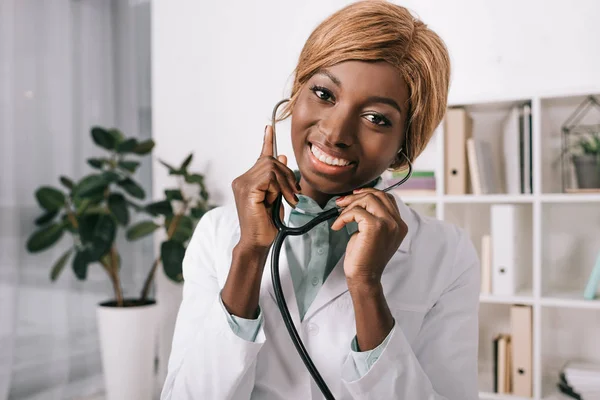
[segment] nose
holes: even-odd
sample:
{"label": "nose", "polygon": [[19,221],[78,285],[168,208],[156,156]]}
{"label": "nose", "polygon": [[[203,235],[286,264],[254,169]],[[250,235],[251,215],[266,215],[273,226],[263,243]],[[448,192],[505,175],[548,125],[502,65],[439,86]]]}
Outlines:
{"label": "nose", "polygon": [[332,146],[343,148],[348,148],[354,143],[355,129],[351,114],[351,113],[340,107],[332,107],[322,118],[319,122],[318,127],[320,132]]}

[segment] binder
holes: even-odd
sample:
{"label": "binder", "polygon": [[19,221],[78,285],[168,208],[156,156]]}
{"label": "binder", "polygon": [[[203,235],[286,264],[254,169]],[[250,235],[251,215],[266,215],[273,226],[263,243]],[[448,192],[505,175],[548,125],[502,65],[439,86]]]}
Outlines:
{"label": "binder", "polygon": [[514,295],[519,291],[524,280],[524,272],[528,269],[524,262],[524,256],[530,243],[529,233],[531,229],[531,221],[526,216],[524,206],[513,204],[493,204],[490,209],[491,219],[490,223],[492,247],[492,294],[497,295],[503,295],[507,296]]}
{"label": "binder", "polygon": [[513,394],[518,396],[529,397],[533,397],[533,373],[532,350],[533,348],[532,307],[523,305],[512,305],[510,311],[511,334],[512,350],[512,358],[511,375]]}
{"label": "binder", "polygon": [[451,195],[463,195],[468,193],[468,182],[469,176],[468,171],[467,148],[467,141],[472,135],[473,123],[472,119],[465,108],[451,108],[447,110],[444,122],[445,146],[445,174],[446,194]]}

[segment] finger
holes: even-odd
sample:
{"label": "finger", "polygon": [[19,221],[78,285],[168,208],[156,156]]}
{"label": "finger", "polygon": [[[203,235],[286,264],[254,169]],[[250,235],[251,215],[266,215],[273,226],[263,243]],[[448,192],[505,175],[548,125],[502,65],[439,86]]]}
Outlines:
{"label": "finger", "polygon": [[270,205],[281,192],[278,182],[276,174],[273,170],[268,170],[254,175],[251,180],[254,184],[250,189],[248,196],[250,201],[256,204],[263,203]]}
{"label": "finger", "polygon": [[358,190],[354,192],[355,194],[350,195],[337,199],[336,204],[340,207],[347,207],[353,202],[360,198],[375,196],[388,210],[392,215],[400,217],[399,209],[395,200],[392,195],[376,189],[364,189],[362,190]]}
{"label": "finger", "polygon": [[287,157],[284,155],[280,155],[275,163],[278,168],[285,176],[287,180],[289,185],[295,193],[300,193],[300,187],[296,180],[296,177],[294,173],[287,165]]}
{"label": "finger", "polygon": [[332,230],[339,230],[343,228],[346,224],[353,222],[357,222],[360,232],[366,224],[372,223],[376,218],[375,216],[364,209],[365,208],[356,207],[352,209],[347,211],[345,210],[340,214],[334,222],[331,227]]}
{"label": "finger", "polygon": [[255,179],[260,183],[255,188],[263,194],[256,199],[261,202],[265,202],[267,206],[271,206],[277,197],[282,194],[286,201],[294,207],[298,204],[298,199],[289,184],[284,174],[279,169],[277,165],[271,164],[268,170],[261,170]]}
{"label": "finger", "polygon": [[357,197],[349,204],[343,209],[342,213],[350,211],[355,208],[361,208],[365,210],[374,216],[381,219],[394,221],[396,223],[396,219],[390,211],[381,201],[378,197],[371,195],[364,195],[366,196]]}
{"label": "finger", "polygon": [[274,170],[279,187],[283,196],[291,206],[295,207],[299,201],[295,193],[294,187],[286,173],[282,170],[281,166],[277,164],[274,165]]}
{"label": "finger", "polygon": [[272,157],[273,155],[273,134],[272,127],[268,125],[265,128],[265,134],[263,140],[263,144],[261,153],[261,157]]}
{"label": "finger", "polygon": [[281,194],[281,188],[275,172],[274,171],[269,174],[269,182],[267,188],[265,192],[265,202],[267,206],[271,206],[274,202],[277,197]]}

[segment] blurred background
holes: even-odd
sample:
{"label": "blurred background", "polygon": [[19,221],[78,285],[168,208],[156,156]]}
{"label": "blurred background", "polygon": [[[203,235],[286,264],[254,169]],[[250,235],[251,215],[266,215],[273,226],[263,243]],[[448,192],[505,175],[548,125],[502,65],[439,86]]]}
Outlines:
{"label": "blurred background", "polygon": [[[195,224],[209,208],[233,202],[230,182],[249,168],[259,155],[264,127],[276,102],[289,94],[296,62],[305,40],[320,21],[351,1],[326,1],[68,0],[0,0],[0,399],[106,399],[108,363],[116,363],[104,348],[115,340],[149,341],[143,357],[151,357],[151,398],[156,398],[164,380],[172,333],[181,294],[180,260]],[[562,158],[572,138],[582,134],[592,137],[585,154],[600,155],[600,104],[600,53],[598,49],[600,2],[593,0],[445,0],[393,1],[410,9],[442,37],[449,49],[453,67],[449,107],[471,124],[468,133],[446,119],[415,166],[428,190],[404,193],[411,205],[425,213],[466,227],[472,236],[487,271],[482,282],[481,399],[560,399],[577,390],[582,368],[598,376],[600,312],[595,279],[599,279],[600,183],[582,184],[572,158]],[[154,299],[147,321],[136,313],[131,319],[146,321],[145,340],[135,335],[139,326],[120,325],[102,314],[100,303],[118,298],[115,278],[124,298]],[[511,334],[524,344],[526,372],[498,378],[499,347]],[[473,137],[491,147],[475,163],[464,145],[457,151],[447,145]],[[278,146],[295,168],[289,137],[289,121],[283,121],[279,131]],[[513,249],[516,237],[525,244],[518,256],[495,260],[490,247]],[[453,187],[451,159],[465,170]],[[507,215],[526,225],[497,226]],[[512,271],[508,281],[494,270],[500,264]],[[501,154],[516,143],[515,162]],[[599,388],[598,381],[583,379],[584,387]],[[527,307],[525,318],[512,306]],[[134,361],[143,356],[133,353],[123,356]],[[507,134],[517,135],[514,143],[503,139]]]}

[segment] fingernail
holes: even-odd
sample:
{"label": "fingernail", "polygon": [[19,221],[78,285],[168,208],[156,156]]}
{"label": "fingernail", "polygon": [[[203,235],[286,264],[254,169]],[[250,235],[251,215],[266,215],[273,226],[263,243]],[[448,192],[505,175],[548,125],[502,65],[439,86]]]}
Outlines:
{"label": "fingernail", "polygon": [[342,200],[346,197],[344,196],[339,197],[336,201],[337,202],[339,202],[344,201]]}
{"label": "fingernail", "polygon": [[301,187],[299,183],[297,181],[296,183],[296,187],[298,191],[301,191]]}
{"label": "fingernail", "polygon": [[267,129],[269,125],[266,125],[264,129],[264,132],[266,135]]}
{"label": "fingernail", "polygon": [[296,201],[297,204],[299,201],[298,197],[294,194],[293,196],[295,201]]}

